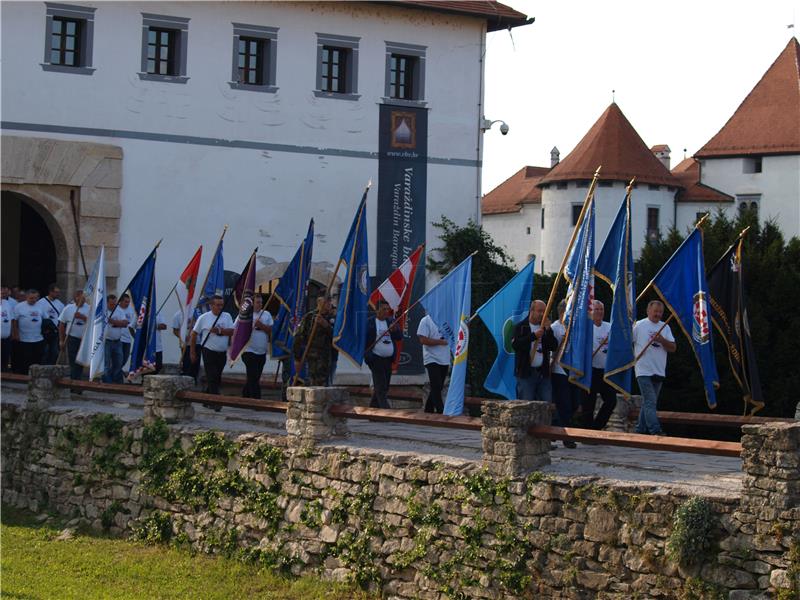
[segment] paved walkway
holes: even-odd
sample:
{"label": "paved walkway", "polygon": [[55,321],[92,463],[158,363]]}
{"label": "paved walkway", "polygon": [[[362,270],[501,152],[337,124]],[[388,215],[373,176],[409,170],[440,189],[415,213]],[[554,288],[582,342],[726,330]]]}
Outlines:
{"label": "paved walkway", "polygon": [[[660,489],[681,490],[687,493],[726,497],[739,497],[742,482],[741,459],[734,458],[643,450],[611,446],[579,444],[576,449],[566,449],[559,442],[551,453],[552,464],[541,471],[562,476],[596,478],[615,481],[620,484],[651,485]],[[350,436],[331,445],[373,451],[406,452],[455,465],[482,460],[480,432],[354,420],[349,422]],[[191,428],[216,429],[232,432],[261,432],[281,436],[285,431],[285,416],[279,413],[257,412],[233,408],[224,408],[218,414],[195,403],[196,416]],[[142,418],[142,398],[126,396],[114,396],[85,391],[82,395],[73,395],[71,402],[53,406],[59,410],[74,410],[84,413],[104,412],[114,414],[127,421]],[[27,386],[5,382],[2,386],[2,403],[24,404],[27,393]]]}

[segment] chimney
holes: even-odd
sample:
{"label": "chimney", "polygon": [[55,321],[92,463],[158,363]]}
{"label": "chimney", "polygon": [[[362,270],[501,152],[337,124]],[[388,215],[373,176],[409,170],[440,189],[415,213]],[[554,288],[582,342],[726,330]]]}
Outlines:
{"label": "chimney", "polygon": [[660,161],[664,165],[667,170],[670,170],[670,155],[671,151],[668,145],[664,144],[660,144],[652,147],[651,150],[654,154]]}
{"label": "chimney", "polygon": [[550,153],[551,159],[551,168],[552,168],[559,164],[560,160],[560,152],[556,146],[554,146],[551,151]]}

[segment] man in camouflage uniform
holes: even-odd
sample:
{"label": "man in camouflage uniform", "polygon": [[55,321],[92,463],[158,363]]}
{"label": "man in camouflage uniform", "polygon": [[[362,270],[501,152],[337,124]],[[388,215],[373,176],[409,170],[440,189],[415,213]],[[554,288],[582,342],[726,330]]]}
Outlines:
{"label": "man in camouflage uniform", "polygon": [[[292,350],[295,362],[295,369],[297,373],[301,373],[303,354],[310,338],[310,344],[306,357],[306,362],[308,366],[308,379],[305,383],[312,386],[326,386],[331,367],[331,354],[333,327],[331,320],[332,313],[331,298],[324,296],[317,299],[317,309],[306,314],[303,318],[294,337]],[[312,339],[311,333],[316,321],[316,327]]]}

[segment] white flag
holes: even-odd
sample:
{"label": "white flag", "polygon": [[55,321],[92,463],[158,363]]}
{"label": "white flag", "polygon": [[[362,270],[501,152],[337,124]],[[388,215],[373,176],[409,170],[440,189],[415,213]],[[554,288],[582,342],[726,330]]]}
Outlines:
{"label": "white flag", "polygon": [[87,288],[93,288],[92,296],[86,300],[90,303],[90,315],[76,359],[78,363],[89,367],[89,378],[92,380],[102,375],[104,371],[105,354],[104,350],[105,330],[107,322],[106,315],[106,292],[104,266],[104,245],[98,257],[97,262],[92,272],[95,276],[95,281],[87,285]]}

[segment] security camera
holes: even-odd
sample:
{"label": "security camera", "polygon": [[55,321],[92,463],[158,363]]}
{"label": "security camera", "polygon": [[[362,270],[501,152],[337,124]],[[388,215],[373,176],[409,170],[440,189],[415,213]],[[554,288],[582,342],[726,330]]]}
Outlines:
{"label": "security camera", "polygon": [[509,127],[506,123],[502,123],[500,127],[500,131],[503,136],[507,135],[509,131]]}

